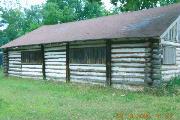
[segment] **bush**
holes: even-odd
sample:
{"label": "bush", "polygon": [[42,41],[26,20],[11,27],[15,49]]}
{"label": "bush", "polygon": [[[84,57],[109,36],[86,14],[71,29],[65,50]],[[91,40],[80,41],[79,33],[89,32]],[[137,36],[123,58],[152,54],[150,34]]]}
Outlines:
{"label": "bush", "polygon": [[145,92],[148,93],[158,96],[171,95],[169,96],[180,94],[180,92],[178,88],[180,85],[180,76],[177,76],[173,78],[172,77],[170,81],[163,83],[161,83],[159,87],[150,87],[152,88],[147,87],[145,88]]}
{"label": "bush", "polygon": [[178,94],[178,88],[180,85],[180,76],[178,76],[171,79],[171,80],[167,82],[166,88],[168,93],[171,94]]}

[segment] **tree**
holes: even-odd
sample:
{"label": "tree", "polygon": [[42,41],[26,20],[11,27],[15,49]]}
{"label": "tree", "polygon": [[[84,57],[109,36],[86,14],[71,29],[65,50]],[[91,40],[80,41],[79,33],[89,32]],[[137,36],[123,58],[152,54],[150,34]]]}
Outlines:
{"label": "tree", "polygon": [[25,33],[23,32],[22,28],[23,22],[24,21],[22,12],[20,10],[16,9],[12,9],[8,10],[6,9],[4,10],[3,11],[2,18],[7,21],[9,25],[8,26],[6,30],[4,30],[4,33],[7,38],[8,41],[18,37],[19,36]]}
{"label": "tree", "polygon": [[[118,7],[120,7],[119,8],[121,12],[126,11],[135,11],[145,9],[156,7],[160,5],[161,6],[167,5],[170,4],[179,2],[180,0],[111,0],[111,3]],[[118,5],[119,2],[119,6]]]}
{"label": "tree", "polygon": [[56,24],[60,22],[61,23],[69,22],[74,21],[82,20],[97,17],[107,15],[108,12],[103,8],[102,4],[101,4],[98,2],[89,2],[86,0],[47,0],[47,2],[45,6],[43,8],[43,18],[44,24]]}
{"label": "tree", "polygon": [[62,11],[61,11],[56,3],[48,2],[50,3],[48,3],[44,6],[43,10],[42,14],[43,12],[43,23],[46,24],[57,24],[60,18],[61,15],[62,17]]}
{"label": "tree", "polygon": [[24,21],[24,25],[25,23],[23,30],[24,31],[29,32],[37,28],[42,25],[42,18],[43,20],[42,11],[42,7],[37,5],[33,6],[32,5],[30,9],[24,9],[25,18]]}
{"label": "tree", "polygon": [[159,0],[160,5],[162,6],[170,4],[176,3],[180,2],[180,0]]}
{"label": "tree", "polygon": [[8,23],[8,28],[3,31],[0,32],[1,35],[0,36],[1,43],[6,43],[22,35],[35,29],[41,25],[42,25],[42,21],[41,8],[38,6],[33,6],[29,9],[24,9],[26,10],[22,11],[18,9],[11,9],[1,8],[2,13],[1,17]]}
{"label": "tree", "polygon": [[97,2],[91,2],[93,3],[87,2],[86,3],[82,12],[82,14],[83,18],[81,19],[88,19],[97,17],[104,16],[108,15],[108,13],[102,5]]}

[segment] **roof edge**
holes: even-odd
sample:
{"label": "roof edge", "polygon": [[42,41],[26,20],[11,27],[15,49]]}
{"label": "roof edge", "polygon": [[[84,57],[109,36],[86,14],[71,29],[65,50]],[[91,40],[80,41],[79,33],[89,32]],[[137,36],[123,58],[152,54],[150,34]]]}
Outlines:
{"label": "roof edge", "polygon": [[[161,39],[160,36],[151,36],[153,37],[149,36],[151,37],[129,37],[115,38],[109,38],[95,39],[80,40],[66,41],[58,42],[44,43],[35,44],[27,45],[21,45],[23,46],[27,46],[40,45],[53,44],[58,43],[62,43],[77,42],[81,42],[90,41],[103,40],[107,41],[108,40],[131,40],[129,41],[133,40],[131,41],[138,40],[148,40],[146,41],[151,40],[160,40]],[[6,45],[4,45],[0,47],[2,49],[7,49],[17,47],[21,47],[19,46],[5,47],[4,46]]]}

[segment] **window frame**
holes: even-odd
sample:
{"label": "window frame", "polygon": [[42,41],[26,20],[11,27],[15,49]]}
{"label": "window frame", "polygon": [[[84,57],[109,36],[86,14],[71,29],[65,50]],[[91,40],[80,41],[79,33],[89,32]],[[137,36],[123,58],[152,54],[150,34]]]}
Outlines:
{"label": "window frame", "polygon": [[[21,51],[21,63],[25,65],[41,65],[43,62],[42,55],[43,55],[41,50],[33,50],[35,51],[31,50],[33,51]],[[32,60],[32,58],[30,58],[30,56],[35,58],[35,59]],[[28,61],[24,60],[27,59],[28,59]],[[29,54],[29,57],[28,55],[26,54]]]}
{"label": "window frame", "polygon": [[[167,46],[163,46],[163,53],[162,64],[165,65],[176,65],[176,57],[177,59],[176,54],[176,47],[175,46],[165,45]],[[166,57],[165,55],[169,53],[167,51],[167,50],[166,51],[164,50],[170,48],[172,48],[172,51],[174,48],[174,55],[173,59],[174,59],[172,62],[168,63],[169,61],[166,60],[167,55]],[[169,57],[167,58],[173,58],[171,57],[167,56]],[[164,52],[167,52],[168,53],[166,53]],[[171,52],[170,50],[169,52]]]}
{"label": "window frame", "polygon": [[[69,52],[70,64],[106,64],[106,46],[103,46],[99,47],[82,47],[74,48],[70,48]],[[94,54],[95,53],[97,54]],[[79,56],[80,55],[82,56]],[[77,57],[78,56],[80,57]]]}

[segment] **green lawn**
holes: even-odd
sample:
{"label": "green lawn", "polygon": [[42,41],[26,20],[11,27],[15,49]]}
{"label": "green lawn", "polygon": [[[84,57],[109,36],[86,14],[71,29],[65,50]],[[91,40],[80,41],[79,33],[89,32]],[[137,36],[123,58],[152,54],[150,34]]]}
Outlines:
{"label": "green lawn", "polygon": [[169,116],[170,119],[179,120],[180,116],[180,96],[163,96],[159,97],[148,94],[118,90],[110,88],[105,88],[96,86],[82,85],[77,85],[62,83],[57,83],[40,81],[36,81],[27,79],[11,78],[4,78],[1,72],[0,77],[0,120],[64,120],[108,120],[122,118],[132,120],[138,120],[140,119],[145,120],[148,116],[144,115],[149,115],[151,120],[166,120]]}

